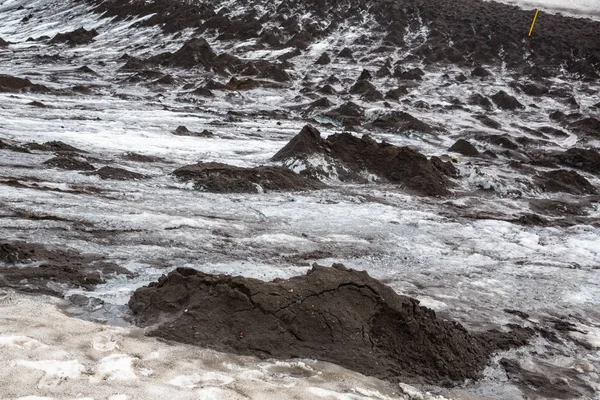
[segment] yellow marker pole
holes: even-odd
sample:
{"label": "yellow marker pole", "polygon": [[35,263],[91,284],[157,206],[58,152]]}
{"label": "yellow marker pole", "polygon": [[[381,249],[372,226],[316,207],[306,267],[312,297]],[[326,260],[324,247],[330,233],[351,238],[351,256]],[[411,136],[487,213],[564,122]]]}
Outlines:
{"label": "yellow marker pole", "polygon": [[528,36],[531,36],[536,20],[539,12],[540,11],[536,9],[536,11],[530,30]]}

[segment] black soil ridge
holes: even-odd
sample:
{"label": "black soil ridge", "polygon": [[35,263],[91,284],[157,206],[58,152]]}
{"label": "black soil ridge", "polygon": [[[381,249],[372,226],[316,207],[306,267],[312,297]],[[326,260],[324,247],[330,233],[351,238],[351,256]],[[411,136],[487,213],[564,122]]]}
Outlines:
{"label": "black soil ridge", "polygon": [[[336,167],[340,180],[361,182],[365,181],[364,173],[368,172],[376,175],[390,182],[400,184],[406,188],[421,195],[436,196],[448,195],[451,183],[444,173],[424,155],[409,147],[399,147],[383,142],[377,142],[368,135],[358,138],[347,132],[337,133],[323,139],[317,129],[310,125],[306,125],[294,138],[272,157],[273,161],[293,162],[295,160],[306,160],[309,155],[318,154],[331,161]],[[320,172],[313,169],[322,167],[308,165],[302,174],[309,176],[317,177]]]}
{"label": "black soil ridge", "polygon": [[146,327],[149,335],[237,354],[257,356],[263,358],[307,358],[329,361],[364,374],[391,381],[417,381],[448,385],[479,377],[493,352],[499,348],[505,349],[526,344],[529,333],[520,331],[513,337],[508,333],[490,331],[490,335],[470,333],[458,323],[439,318],[433,310],[420,306],[418,300],[401,295],[363,271],[349,269],[340,264],[325,267],[314,264],[306,275],[266,282],[246,277],[207,274],[190,268],[178,268],[147,286],[136,289],[129,302],[133,320],[139,327]]}
{"label": "black soil ridge", "polygon": [[[181,0],[128,1],[122,0],[78,0],[95,5],[96,12],[123,19],[138,15],[156,14],[139,25],[160,25],[166,33],[174,33],[190,27],[200,33],[209,32],[219,34],[218,39],[239,39],[258,38],[260,45],[277,47],[294,46],[301,51],[314,40],[332,33],[343,23],[364,24],[373,29],[370,19],[365,19],[363,14],[368,13],[375,19],[383,37],[383,46],[405,48],[404,33],[407,28],[414,31],[420,29],[422,24],[428,26],[429,34],[412,55],[427,64],[438,63],[452,63],[463,66],[475,67],[483,63],[498,64],[506,62],[507,67],[542,76],[547,73],[546,69],[557,71],[562,64],[568,72],[592,79],[598,78],[600,67],[600,43],[597,39],[600,22],[582,18],[573,18],[541,12],[532,37],[527,36],[533,12],[509,5],[479,0],[408,0],[401,2],[390,0],[348,0],[343,2],[323,0],[294,0],[276,5],[255,1],[254,5],[264,5],[267,11],[261,15],[255,10],[231,17],[228,9],[220,9],[220,3],[207,0],[194,3]],[[296,16],[310,11],[313,16],[303,23]]]}

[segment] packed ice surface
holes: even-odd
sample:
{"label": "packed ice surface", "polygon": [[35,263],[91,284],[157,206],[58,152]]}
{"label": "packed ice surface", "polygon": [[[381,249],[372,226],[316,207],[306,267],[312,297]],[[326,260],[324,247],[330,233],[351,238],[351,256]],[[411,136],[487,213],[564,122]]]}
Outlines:
{"label": "packed ice surface", "polygon": [[567,15],[582,17],[590,17],[594,19],[600,20],[600,2],[593,0],[493,0],[509,4],[516,5],[521,7],[534,8],[548,12],[561,12]]}
{"label": "packed ice surface", "polygon": [[[598,346],[600,236],[596,227],[586,224],[563,227],[523,226],[507,221],[528,207],[527,201],[514,193],[532,191],[528,181],[512,169],[484,165],[460,157],[457,165],[462,175],[458,196],[443,200],[414,197],[391,185],[341,185],[333,178],[330,188],[312,192],[221,195],[196,191],[169,174],[178,167],[199,161],[214,161],[248,167],[264,164],[303,127],[305,120],[255,117],[231,118],[227,111],[245,112],[270,111],[294,104],[301,78],[324,49],[338,50],[365,32],[343,24],[335,34],[313,45],[296,60],[297,68],[291,90],[262,89],[230,95],[219,93],[209,103],[140,84],[120,84],[129,74],[118,71],[120,55],[146,56],[179,48],[190,34],[164,38],[157,28],[130,28],[136,21],[112,21],[95,16],[83,3],[9,0],[0,4],[0,38],[17,43],[2,57],[1,72],[26,77],[56,89],[82,84],[95,86],[92,95],[0,94],[0,139],[22,143],[60,140],[89,153],[96,166],[114,165],[151,176],[143,181],[103,181],[99,177],[39,167],[51,154],[0,151],[0,179],[16,179],[26,187],[0,186],[0,239],[26,241],[102,254],[139,275],[135,278],[116,277],[91,293],[75,288],[66,294],[88,294],[106,301],[107,314],[93,313],[88,318],[104,323],[119,318],[133,290],[182,265],[213,273],[239,274],[267,280],[305,273],[310,262],[340,262],[384,280],[397,291],[420,299],[423,304],[474,329],[515,321],[503,309],[522,309],[539,316],[577,315],[583,332],[573,334],[593,347],[587,354],[576,348],[563,348],[564,356],[550,358],[550,362],[574,367],[585,361],[600,369]],[[65,317],[49,301],[8,294],[3,304],[0,343],[0,386],[12,398],[35,396],[54,398],[173,398],[172,392],[183,398],[277,398],[283,389],[287,398],[301,398],[304,393],[323,399],[398,398],[400,390],[330,365],[307,360],[299,362],[261,362],[184,346],[171,346],[143,337],[139,330],[104,326]],[[410,109],[411,114],[430,123],[443,125],[456,134],[442,136],[374,134],[375,139],[416,147],[428,155],[441,155],[467,129],[487,130],[468,112],[458,111],[436,114],[424,109]],[[508,71],[494,67],[494,78],[472,85],[444,85],[444,73],[466,72],[449,65],[448,71],[428,71],[429,79],[408,95],[435,105],[480,92],[488,95],[502,88],[526,103],[530,99],[510,90]],[[90,45],[46,49],[50,55],[59,53],[66,59],[39,63],[34,56],[46,45],[24,41],[29,37],[49,36],[80,27],[97,28],[100,34]],[[506,398],[519,398],[518,389],[505,383],[507,378],[492,367],[476,388],[451,393],[458,398]],[[598,83],[574,82],[573,95],[585,112],[600,100]],[[334,61],[326,72],[313,71],[316,81],[332,74],[351,81],[361,72],[344,61]],[[50,11],[46,21],[21,22],[28,12],[18,8],[21,4]],[[181,124],[194,131],[212,130],[215,138],[173,136],[172,131]],[[512,125],[524,122],[507,112],[496,111],[493,116],[502,121],[508,133],[519,131]],[[147,165],[122,158],[129,150],[163,159]],[[244,56],[272,60],[290,49],[257,51]],[[406,32],[407,41],[417,43],[429,32],[425,25]],[[215,50],[234,52],[245,43],[234,45],[207,37]],[[572,133],[549,144],[556,149],[569,148],[577,138]],[[546,111],[562,106],[557,100],[544,98],[536,105]],[[551,120],[524,116],[531,127],[552,126]],[[197,78],[185,71],[173,71],[182,81],[197,84]],[[86,76],[72,72],[86,64],[98,74]],[[597,12],[597,2],[581,3],[591,15]],[[339,127],[320,128],[324,136],[340,131]],[[361,102],[370,116],[381,111]],[[500,195],[482,195],[480,188],[493,189]],[[27,104],[37,100],[50,107],[41,109]],[[586,371],[586,379],[597,384],[598,376]],[[489,217],[463,217],[463,210]],[[599,178],[582,172],[598,188]],[[82,194],[86,188],[98,189],[99,194]],[[600,217],[598,207],[586,217]],[[318,164],[324,161],[317,157],[309,161]],[[540,5],[533,0],[522,5]],[[406,54],[394,54],[395,61]]]}

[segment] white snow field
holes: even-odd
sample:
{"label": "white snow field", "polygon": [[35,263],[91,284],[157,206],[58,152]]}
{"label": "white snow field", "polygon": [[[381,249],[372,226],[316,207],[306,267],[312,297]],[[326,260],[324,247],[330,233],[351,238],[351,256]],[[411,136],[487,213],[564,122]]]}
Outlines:
{"label": "white snow field", "polygon": [[548,12],[559,12],[567,15],[579,17],[588,17],[593,19],[600,20],[600,2],[596,0],[493,0],[508,4],[516,5],[523,8],[534,8]]}

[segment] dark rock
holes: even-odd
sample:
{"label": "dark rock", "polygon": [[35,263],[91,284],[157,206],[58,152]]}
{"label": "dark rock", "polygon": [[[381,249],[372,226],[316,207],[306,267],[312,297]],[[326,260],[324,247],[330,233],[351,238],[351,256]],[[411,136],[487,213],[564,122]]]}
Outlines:
{"label": "dark rock", "polygon": [[600,176],[600,153],[593,149],[571,148],[555,157],[560,163],[592,173]]}
{"label": "dark rock", "polygon": [[82,27],[73,31],[64,33],[58,33],[51,39],[50,43],[66,43],[72,46],[87,44],[93,41],[96,36],[99,35],[97,31],[93,29],[89,31]]}
{"label": "dark rock", "polygon": [[201,132],[197,132],[188,130],[185,126],[178,126],[172,133],[179,136],[184,136],[205,137],[211,137],[215,135],[211,132],[205,129]]}
{"label": "dark rock", "polygon": [[353,54],[351,50],[347,47],[343,49],[338,53],[338,57],[342,58],[353,59]]}
{"label": "dark rock", "polygon": [[69,156],[62,156],[62,155],[50,159],[42,163],[50,167],[62,169],[66,170],[81,171],[90,171],[95,169],[95,167],[84,159],[79,157]]}
{"label": "dark rock", "polygon": [[400,67],[397,67],[394,72],[393,76],[403,80],[422,80],[423,75],[424,77],[424,72],[419,68],[413,68],[409,70],[404,70]]}
{"label": "dark rock", "polygon": [[130,271],[110,262],[106,262],[102,256],[90,254],[80,254],[72,250],[60,249],[52,249],[39,244],[27,243],[20,241],[0,243],[0,286],[31,293],[52,295],[61,297],[67,289],[80,287],[86,290],[91,290],[97,285],[106,282],[105,278],[111,275],[121,274],[130,277],[134,276]]}
{"label": "dark rock", "polygon": [[503,311],[509,314],[515,315],[521,318],[526,320],[530,317],[528,313],[518,310],[508,309],[504,309]]}
{"label": "dark rock", "polygon": [[546,86],[540,83],[527,83],[525,84],[519,85],[520,89],[526,94],[532,96],[541,96],[545,95],[549,93],[549,88]]}
{"label": "dark rock", "polygon": [[341,181],[358,182],[365,182],[364,173],[368,172],[393,183],[397,183],[418,194],[434,196],[445,195],[449,193],[447,188],[450,184],[445,175],[441,172],[422,154],[408,147],[399,147],[383,143],[379,143],[367,136],[358,138],[348,133],[334,134],[325,139],[321,139],[319,131],[310,126],[305,126],[302,131],[277,153],[273,156],[272,161],[283,161],[290,164],[299,161],[304,162],[306,169],[302,174],[317,178],[328,175],[322,166],[312,166],[307,160],[309,155],[318,154],[330,162],[330,169],[337,171],[336,175]]}
{"label": "dark rock", "polygon": [[365,80],[369,81],[372,79],[372,75],[369,70],[365,69],[364,68],[357,80],[358,81]]}
{"label": "dark rock", "polygon": [[459,172],[452,162],[448,161],[444,161],[436,156],[434,156],[429,159],[434,167],[445,175],[450,177],[455,178],[459,177]]}
{"label": "dark rock", "polygon": [[341,122],[345,126],[354,126],[359,125],[364,117],[364,109],[356,104],[352,102],[348,102],[335,109],[331,110],[324,114],[326,116],[333,119]]}
{"label": "dark rock", "polygon": [[149,156],[133,152],[128,152],[123,155],[123,158],[130,161],[146,163],[156,162],[165,161],[159,157]]}
{"label": "dark rock", "polygon": [[89,174],[90,175],[95,175],[99,177],[104,180],[134,180],[138,180],[146,178],[145,175],[134,172],[121,168],[105,166]]}
{"label": "dark rock", "polygon": [[541,173],[535,177],[535,182],[542,190],[550,192],[561,192],[579,195],[588,194],[594,194],[598,193],[595,187],[585,178],[576,172],[569,170],[554,170]]}
{"label": "dark rock", "polygon": [[489,135],[485,137],[486,140],[495,145],[508,149],[513,150],[517,150],[520,146],[514,142],[508,137],[505,135]]}
{"label": "dark rock", "polygon": [[381,67],[376,71],[375,76],[379,78],[388,77],[392,75],[390,69],[386,66],[385,65]]}
{"label": "dark rock", "polygon": [[236,91],[242,91],[254,89],[261,87],[261,82],[250,78],[244,79],[237,79],[236,77],[232,77],[225,87],[227,90]]}
{"label": "dark rock", "polygon": [[555,137],[564,138],[569,136],[567,133],[559,129],[552,127],[546,126],[538,129],[538,131],[544,134],[548,134],[553,136]]}
{"label": "dark rock", "polygon": [[47,87],[38,84],[34,84],[28,79],[16,77],[8,75],[4,75],[0,74],[0,92],[28,92],[45,93],[51,91]]}
{"label": "dark rock", "polygon": [[409,114],[401,111],[393,111],[393,112],[386,114],[380,116],[366,126],[373,128],[396,132],[416,131],[426,133],[432,133],[442,130],[439,128],[435,127],[423,122]]}
{"label": "dark rock", "polygon": [[529,204],[531,210],[537,213],[553,216],[581,216],[586,214],[590,204],[588,200],[574,201],[548,200],[549,199],[530,199]]}
{"label": "dark rock", "polygon": [[331,85],[327,84],[322,87],[318,89],[318,92],[324,94],[330,95],[334,95],[338,93],[337,92]]}
{"label": "dark rock", "polygon": [[593,117],[589,117],[582,119],[578,120],[569,124],[568,127],[576,133],[584,137],[596,139],[600,139],[600,120]]}
{"label": "dark rock", "polygon": [[205,87],[199,87],[189,93],[195,96],[204,97],[214,97],[214,93],[209,89]]}
{"label": "dark rock", "polygon": [[8,47],[9,43],[8,42],[4,40],[0,37],[0,48],[7,47]]}
{"label": "dark rock", "polygon": [[460,74],[455,78],[457,82],[462,82],[460,83],[467,81],[468,79],[465,75],[461,73],[462,74]]}
{"label": "dark rock", "polygon": [[327,53],[323,53],[316,61],[315,64],[320,65],[326,65],[330,63],[332,61]]}
{"label": "dark rock", "polygon": [[315,265],[306,275],[266,282],[250,278],[206,274],[190,268],[179,268],[154,283],[136,290],[129,302],[136,324],[147,328],[150,335],[223,351],[266,358],[308,358],[329,361],[362,373],[393,381],[408,379],[422,379],[428,382],[441,384],[478,377],[488,358],[487,350],[459,324],[438,319],[433,311],[418,305],[418,301],[398,294],[364,272],[353,271],[335,263],[332,269]]}
{"label": "dark rock", "polygon": [[524,369],[519,365],[517,361],[501,358],[500,363],[504,368],[510,381],[516,382],[519,387],[528,397],[535,398],[569,399],[590,397],[594,396],[595,392],[593,388],[586,382],[579,377],[574,369],[555,367],[551,369],[547,366],[540,372],[535,372]]}
{"label": "dark rock", "polygon": [[31,153],[28,149],[15,145],[10,144],[0,140],[0,150],[8,150],[16,152]]}
{"label": "dark rock", "polygon": [[385,98],[397,101],[402,97],[408,94],[408,89],[405,87],[398,87],[390,90],[386,93]]}
{"label": "dark rock", "polygon": [[486,115],[482,114],[483,115],[474,115],[475,118],[484,124],[484,125],[494,129],[500,129],[502,126],[499,122],[493,119]]}
{"label": "dark rock", "polygon": [[363,94],[372,90],[376,90],[376,88],[372,83],[367,80],[357,80],[355,84],[351,87],[349,93],[352,94]]}
{"label": "dark rock", "polygon": [[30,143],[25,146],[32,150],[52,152],[80,152],[78,153],[84,152],[79,149],[65,143],[61,141],[50,141],[42,144],[34,143]]}
{"label": "dark rock", "polygon": [[29,103],[26,104],[33,107],[42,108],[47,108],[47,106],[41,102],[37,101],[33,101]]}
{"label": "dark rock", "polygon": [[479,152],[473,145],[466,140],[462,139],[458,139],[447,151],[455,152],[461,154],[465,156],[478,156]]}
{"label": "dark rock", "polygon": [[491,96],[492,101],[500,108],[505,110],[509,110],[524,109],[525,107],[514,97],[510,95],[503,91],[500,91],[495,94]]}
{"label": "dark rock", "polygon": [[181,48],[171,55],[168,56],[168,64],[174,66],[189,68],[200,65],[208,68],[212,67],[217,56],[216,54],[206,40],[201,38],[193,38],[186,42]]}
{"label": "dark rock", "polygon": [[197,164],[187,165],[176,170],[172,173],[180,180],[193,182],[196,189],[210,192],[223,193],[254,193],[268,191],[311,190],[325,187],[320,182],[303,177],[286,168],[273,166],[261,166],[253,168],[247,168],[232,166],[220,163],[204,163],[200,162]]}
{"label": "dark rock", "polygon": [[477,105],[485,109],[486,110],[490,110],[494,107],[493,106],[490,100],[484,96],[478,93],[476,93],[469,97],[468,104],[473,105]]}
{"label": "dark rock", "polygon": [[471,75],[471,76],[483,78],[490,76],[491,74],[489,71],[484,68],[480,66],[477,66],[476,68],[472,70]]}
{"label": "dark rock", "polygon": [[361,100],[368,102],[373,102],[380,101],[384,100],[384,97],[382,93],[377,90],[373,88],[371,89],[370,89],[361,96]]}

